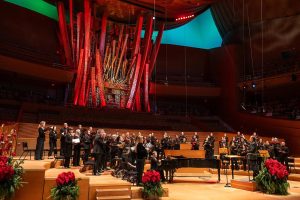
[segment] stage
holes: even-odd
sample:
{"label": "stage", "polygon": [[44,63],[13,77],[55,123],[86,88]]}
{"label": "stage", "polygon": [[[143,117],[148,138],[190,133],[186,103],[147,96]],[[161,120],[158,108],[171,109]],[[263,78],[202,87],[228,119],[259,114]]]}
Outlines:
{"label": "stage", "polygon": [[[89,170],[85,172],[81,173],[78,168],[73,167],[69,169],[59,168],[50,168],[51,164],[54,160],[47,160],[49,159],[41,161],[25,160],[24,165],[23,164],[25,172],[24,177],[25,184],[16,194],[15,199],[31,200],[40,199],[47,200],[50,194],[50,190],[55,184],[55,179],[60,172],[71,171],[75,173],[80,189],[80,193],[79,200],[112,199],[141,199],[141,187],[134,186],[128,182],[111,176],[110,172],[108,171],[99,176],[92,176]],[[241,199],[246,200],[254,199],[259,200],[274,199],[300,199],[300,182],[294,181],[289,181],[290,185],[289,196],[283,196],[268,195],[255,191],[249,191],[228,187],[224,187],[226,183],[226,179],[225,175],[221,175],[221,182],[217,183],[217,174],[213,174],[206,170],[200,173],[177,173],[178,177],[174,177],[174,183],[163,183],[163,187],[166,191],[162,199],[179,200],[195,199],[200,200],[204,199],[217,200],[224,199],[239,200]],[[247,176],[235,175],[235,180],[244,180]],[[195,176],[198,177],[181,177],[181,175]],[[231,181],[231,177],[229,175],[229,181]]]}

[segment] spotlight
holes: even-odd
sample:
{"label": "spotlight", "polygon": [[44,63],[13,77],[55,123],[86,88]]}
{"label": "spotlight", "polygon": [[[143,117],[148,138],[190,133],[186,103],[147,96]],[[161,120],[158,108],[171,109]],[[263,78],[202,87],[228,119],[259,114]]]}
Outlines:
{"label": "spotlight", "polygon": [[256,85],[253,81],[252,86],[252,88],[256,88]]}
{"label": "spotlight", "polygon": [[153,20],[155,20],[155,17],[153,15]]}

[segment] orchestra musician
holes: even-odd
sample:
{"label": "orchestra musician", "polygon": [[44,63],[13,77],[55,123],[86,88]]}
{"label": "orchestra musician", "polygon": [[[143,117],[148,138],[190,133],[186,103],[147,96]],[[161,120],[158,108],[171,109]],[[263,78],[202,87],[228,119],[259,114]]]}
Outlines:
{"label": "orchestra musician", "polygon": [[35,160],[42,160],[43,156],[44,148],[45,137],[45,133],[47,130],[48,129],[44,126],[46,126],[46,122],[45,121],[41,121],[38,127],[38,134],[36,146],[35,156]]}

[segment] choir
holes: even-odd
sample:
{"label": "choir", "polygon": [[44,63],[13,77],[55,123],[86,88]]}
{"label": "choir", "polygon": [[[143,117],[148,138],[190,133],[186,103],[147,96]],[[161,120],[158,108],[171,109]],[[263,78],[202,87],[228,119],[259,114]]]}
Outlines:
{"label": "choir", "polygon": [[[100,175],[103,171],[107,169],[106,163],[113,163],[115,158],[121,158],[127,162],[135,164],[137,171],[137,183],[140,183],[146,157],[150,160],[153,165],[152,168],[157,168],[157,162],[164,157],[164,150],[169,149],[180,150],[180,144],[187,143],[188,139],[183,132],[173,138],[165,132],[161,141],[152,133],[145,137],[139,132],[137,136],[135,133],[118,134],[108,134],[102,129],[94,130],[92,126],[85,130],[80,124],[76,130],[64,123],[63,128],[60,129],[60,155],[65,157],[64,167],[69,168],[71,156],[73,159],[73,166],[79,166],[81,157],[84,164],[90,157],[94,157],[94,162],[93,175]],[[272,138],[272,141],[264,141],[254,132],[250,137],[248,141],[243,134],[239,132],[230,140],[225,132],[219,143],[219,148],[224,148],[228,150],[227,154],[234,155],[244,156],[243,165],[244,170],[246,170],[246,160],[247,156],[258,155],[260,150],[267,150],[270,157],[277,159],[281,162],[287,164],[287,159],[289,154],[289,150],[284,141],[280,143],[277,138]],[[57,142],[58,136],[55,125],[46,129],[46,122],[42,121],[39,126],[35,158],[37,160],[42,159],[42,154],[44,146],[45,136],[45,132],[49,130],[49,144],[50,148],[48,156],[50,159],[53,153],[57,155]],[[205,158],[210,159],[214,159],[215,144],[216,142],[213,133],[210,133],[203,142],[202,146],[205,151]],[[199,134],[195,132],[190,141],[192,150],[199,150],[200,146]],[[238,170],[237,160],[232,162]],[[254,166],[251,170],[257,171]]]}

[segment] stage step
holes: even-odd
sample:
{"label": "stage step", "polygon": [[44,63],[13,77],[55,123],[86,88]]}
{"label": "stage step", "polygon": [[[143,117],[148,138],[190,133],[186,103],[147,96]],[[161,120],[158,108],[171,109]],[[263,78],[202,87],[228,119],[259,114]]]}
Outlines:
{"label": "stage step", "polygon": [[131,191],[130,188],[121,188],[119,189],[96,189],[96,191],[97,197],[114,196],[129,196],[131,195]]}
{"label": "stage step", "polygon": [[294,158],[295,163],[300,163],[300,158],[298,157],[296,158]]}
{"label": "stage step", "polygon": [[129,196],[124,195],[126,196],[110,196],[96,197],[96,200],[130,200],[131,198],[131,196],[127,195]]}
{"label": "stage step", "polygon": [[290,174],[288,178],[288,180],[293,181],[300,181],[300,174]]}
{"label": "stage step", "polygon": [[296,168],[292,167],[291,169],[291,173],[298,174],[300,174],[300,167],[294,167]]}

